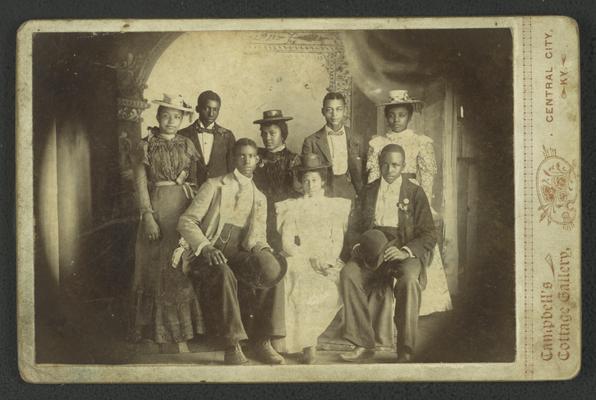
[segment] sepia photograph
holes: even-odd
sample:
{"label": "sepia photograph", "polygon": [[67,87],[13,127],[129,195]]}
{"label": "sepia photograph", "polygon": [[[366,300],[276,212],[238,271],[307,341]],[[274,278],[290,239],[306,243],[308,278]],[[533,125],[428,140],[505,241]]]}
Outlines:
{"label": "sepia photograph", "polygon": [[[243,371],[284,371],[281,380],[368,380],[359,374],[337,378],[342,368],[427,366],[426,379],[447,365],[512,365],[520,361],[522,322],[519,307],[522,292],[518,209],[522,194],[515,128],[522,117],[515,112],[515,30],[495,22],[480,28],[454,23],[440,27],[393,24],[392,28],[327,27],[320,21],[309,29],[278,24],[261,30],[258,23],[231,23],[224,28],[172,29],[176,21],[137,26],[126,23],[119,29],[44,29],[30,35],[30,122],[32,219],[31,274],[24,274],[34,297],[24,300],[35,313],[24,324],[32,333],[32,364],[77,367],[149,366],[154,370],[136,379],[122,374],[123,381],[169,381],[160,367],[208,367],[209,378],[196,373],[195,380],[251,381]],[[575,163],[552,163],[542,178],[564,178],[567,209],[578,189]],[[555,199],[541,218],[570,230],[580,217],[563,212]],[[89,380],[83,372],[72,375],[72,381]]]}

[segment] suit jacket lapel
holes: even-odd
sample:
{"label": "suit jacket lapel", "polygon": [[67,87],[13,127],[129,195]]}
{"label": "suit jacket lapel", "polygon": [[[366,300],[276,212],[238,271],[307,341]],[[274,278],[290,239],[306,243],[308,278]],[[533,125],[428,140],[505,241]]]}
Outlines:
{"label": "suit jacket lapel", "polygon": [[220,157],[219,152],[220,151],[225,148],[224,138],[223,134],[219,133],[217,130],[218,126],[216,125],[214,126],[213,141],[209,161],[210,165],[213,159]]}
{"label": "suit jacket lapel", "polygon": [[316,143],[320,150],[326,160],[324,160],[328,163],[332,163],[331,155],[328,142],[327,140],[325,128],[324,127],[316,133],[317,138]]}
{"label": "suit jacket lapel", "polygon": [[[408,186],[407,178],[402,175],[402,181],[400,189],[399,204],[404,204],[404,199],[409,199],[410,197],[408,190]],[[404,232],[406,221],[406,213],[398,208],[398,223],[400,231]],[[407,206],[408,208],[412,207],[411,200]]]}
{"label": "suit jacket lapel", "polygon": [[381,180],[379,179],[374,182],[371,185],[366,198],[365,210],[367,219],[365,229],[370,229],[374,224],[375,213],[378,194],[380,187]]}
{"label": "suit jacket lapel", "polygon": [[199,122],[196,120],[192,125],[187,128],[189,133],[189,137],[195,146],[195,147],[197,151],[201,157],[199,159],[199,163],[203,166],[205,166],[205,161],[203,151],[199,141],[198,133],[197,128]]}
{"label": "suit jacket lapel", "polygon": [[256,224],[255,221],[256,212],[255,214],[256,202],[256,194],[257,188],[253,180],[252,185],[253,190],[252,195],[253,193],[252,200],[253,200],[251,210],[248,221],[249,221],[247,235],[245,236],[247,244],[249,240],[254,235],[255,227]]}

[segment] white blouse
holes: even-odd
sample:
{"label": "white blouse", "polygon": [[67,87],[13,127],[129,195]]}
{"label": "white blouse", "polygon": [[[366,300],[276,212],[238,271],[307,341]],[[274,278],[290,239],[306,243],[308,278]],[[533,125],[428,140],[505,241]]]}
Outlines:
{"label": "white blouse", "polygon": [[289,199],[275,204],[277,216],[277,228],[281,235],[283,251],[290,256],[300,255],[310,258],[318,258],[330,265],[336,264],[341,252],[348,223],[348,219],[351,207],[351,201],[343,198],[332,198],[322,196],[318,197],[304,197],[296,199]]}

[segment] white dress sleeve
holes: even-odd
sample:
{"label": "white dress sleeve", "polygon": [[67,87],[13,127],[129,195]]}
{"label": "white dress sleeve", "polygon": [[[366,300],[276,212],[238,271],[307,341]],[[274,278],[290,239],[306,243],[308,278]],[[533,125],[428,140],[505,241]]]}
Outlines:
{"label": "white dress sleeve", "polygon": [[378,136],[373,136],[369,142],[366,164],[366,168],[368,175],[367,183],[370,183],[380,178],[380,169],[378,161],[378,157],[381,150],[384,145],[382,137]]}
{"label": "white dress sleeve", "polygon": [[300,250],[300,246],[295,243],[295,238],[297,234],[296,220],[297,206],[297,199],[290,199],[275,203],[276,218],[277,224],[277,229],[281,236],[282,240],[282,250],[289,256],[295,256],[299,254]]}
{"label": "white dress sleeve", "polygon": [[417,160],[418,173],[421,186],[430,201],[431,201],[433,193],[433,187],[434,177],[437,173],[438,169],[434,150],[433,141],[429,136],[421,136],[419,142],[419,150]]}
{"label": "white dress sleeve", "polygon": [[347,229],[349,216],[351,209],[351,200],[340,198],[330,198],[328,202],[330,211],[329,214],[329,243],[326,261],[329,265],[336,265],[344,245],[344,236]]}

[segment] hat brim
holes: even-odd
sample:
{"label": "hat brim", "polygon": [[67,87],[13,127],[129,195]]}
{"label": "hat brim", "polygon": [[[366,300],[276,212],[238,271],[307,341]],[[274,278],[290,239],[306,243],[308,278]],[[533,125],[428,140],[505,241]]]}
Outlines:
{"label": "hat brim", "polygon": [[322,164],[322,165],[315,167],[310,167],[296,166],[294,169],[295,171],[300,172],[307,172],[314,171],[325,170],[331,167],[331,165],[329,164]]}
{"label": "hat brim", "polygon": [[[232,269],[235,270],[236,278],[247,286],[253,289],[268,289],[277,285],[286,275],[288,267],[287,260],[282,256],[273,252],[272,255],[276,260],[279,265],[279,273],[276,278],[267,280],[257,279],[258,274],[252,273],[248,273],[247,269],[250,256],[246,259],[241,268],[239,266],[231,265]],[[260,250],[264,252],[268,250]]]}
{"label": "hat brim", "polygon": [[366,265],[367,268],[374,271],[378,269],[384,262],[384,254],[387,249],[397,243],[397,239],[393,239],[393,240],[388,241],[382,248],[377,257],[374,263],[369,263],[363,256],[362,259]]}
{"label": "hat brim", "polygon": [[174,105],[161,101],[157,100],[153,100],[152,103],[161,106],[168,108],[179,110],[185,112],[192,113],[194,109],[185,107]]}
{"label": "hat brim", "polygon": [[424,106],[424,102],[420,100],[410,100],[408,101],[397,101],[382,103],[377,105],[377,107],[384,107],[390,105],[401,105],[410,104],[415,105]]}
{"label": "hat brim", "polygon": [[288,121],[293,120],[293,117],[271,117],[273,118],[261,119],[253,121],[253,124],[261,124],[272,123],[282,121]]}

